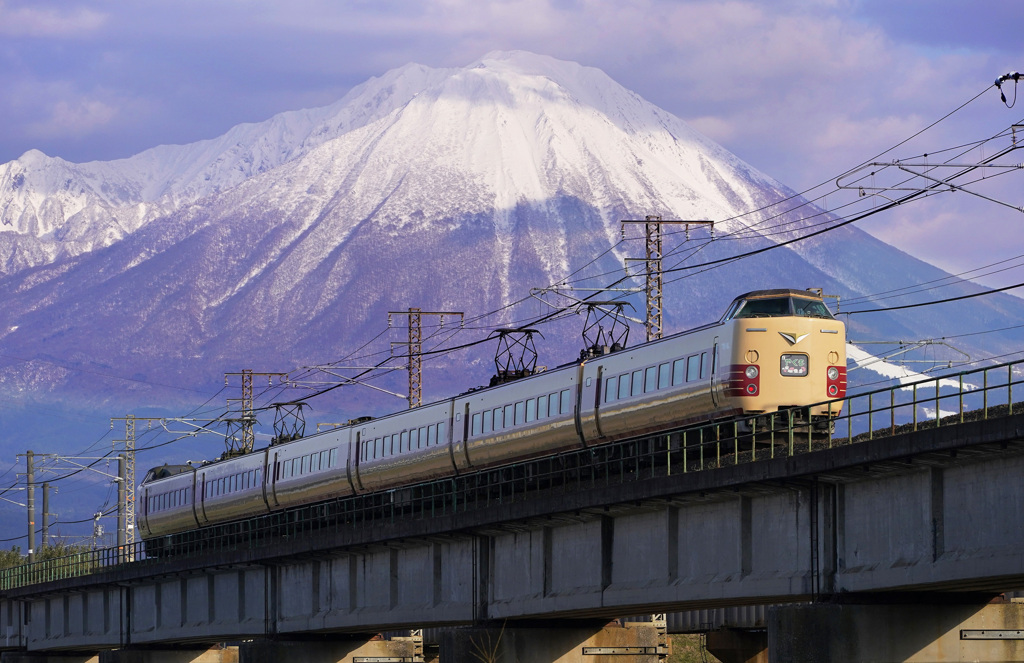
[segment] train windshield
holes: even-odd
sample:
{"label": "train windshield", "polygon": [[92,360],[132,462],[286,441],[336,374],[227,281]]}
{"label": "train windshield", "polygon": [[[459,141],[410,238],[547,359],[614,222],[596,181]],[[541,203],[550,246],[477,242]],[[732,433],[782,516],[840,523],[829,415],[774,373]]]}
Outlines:
{"label": "train windshield", "polygon": [[724,319],[743,318],[772,317],[794,316],[833,319],[833,316],[822,301],[813,299],[806,299],[799,297],[773,297],[745,300],[741,300],[734,304]]}

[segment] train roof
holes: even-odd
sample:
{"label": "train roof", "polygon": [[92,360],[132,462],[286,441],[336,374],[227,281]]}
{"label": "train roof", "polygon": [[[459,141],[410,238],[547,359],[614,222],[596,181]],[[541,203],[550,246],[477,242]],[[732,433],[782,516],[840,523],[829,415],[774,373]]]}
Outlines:
{"label": "train roof", "polygon": [[795,296],[809,299],[822,300],[822,296],[815,290],[787,289],[769,289],[767,290],[759,290],[753,291],[737,296],[734,301],[742,299],[757,299]]}

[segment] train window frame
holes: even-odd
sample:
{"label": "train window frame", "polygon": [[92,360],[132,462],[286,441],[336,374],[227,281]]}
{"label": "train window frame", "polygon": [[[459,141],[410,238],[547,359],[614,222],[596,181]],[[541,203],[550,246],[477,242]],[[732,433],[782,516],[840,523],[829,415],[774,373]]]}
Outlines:
{"label": "train window frame", "polygon": [[644,393],[649,393],[657,390],[657,375],[658,366],[651,366],[644,369]]}
{"label": "train window frame", "polygon": [[637,396],[643,394],[643,370],[639,369],[632,371],[632,383],[630,392],[630,396]]}
{"label": "train window frame", "polygon": [[672,386],[677,386],[683,384],[685,381],[685,373],[686,359],[684,356],[673,361],[672,366]]}
{"label": "train window frame", "polygon": [[692,382],[700,380],[700,358],[698,353],[687,357],[686,370],[686,382]]}

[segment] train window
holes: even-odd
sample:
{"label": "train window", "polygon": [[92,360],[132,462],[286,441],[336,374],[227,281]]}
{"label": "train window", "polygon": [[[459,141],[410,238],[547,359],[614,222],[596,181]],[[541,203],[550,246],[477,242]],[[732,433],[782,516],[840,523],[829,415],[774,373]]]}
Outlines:
{"label": "train window", "polygon": [[337,448],[332,448],[329,452],[329,467],[335,467],[337,463]]}
{"label": "train window", "polygon": [[419,449],[421,445],[422,428],[415,428],[410,431],[410,448],[415,449]]}
{"label": "train window", "polygon": [[616,399],[618,387],[618,376],[607,378],[605,382],[605,395],[604,401],[607,403]]}
{"label": "train window", "polygon": [[319,453],[312,453],[310,459],[310,463],[309,472],[316,472],[320,470],[319,461]]}
{"label": "train window", "polygon": [[632,373],[632,384],[631,395],[635,396],[643,393],[643,373],[641,370],[637,370]]}
{"label": "train window", "polygon": [[700,379],[707,379],[709,372],[708,352],[702,352],[700,356],[700,362],[701,366],[700,371]]}
{"label": "train window", "polygon": [[548,406],[548,397],[546,394],[538,397],[538,401],[537,416],[538,419],[543,419],[549,417]]}
{"label": "train window", "polygon": [[437,439],[437,443],[440,444],[444,443],[446,438],[445,432],[446,426],[444,422],[440,422],[437,426],[438,426]]}
{"label": "train window", "polygon": [[685,359],[680,358],[673,362],[672,384],[673,386],[681,384],[685,381]]}
{"label": "train window", "polygon": [[619,377],[617,397],[618,399],[622,399],[628,397],[630,388],[630,374],[624,374]]}
{"label": "train window", "polygon": [[482,423],[482,415],[479,413],[475,413],[472,415],[471,434],[474,435],[479,435],[483,432]]}
{"label": "train window", "polygon": [[664,389],[671,385],[671,371],[669,363],[663,363],[658,368],[658,389]]}
{"label": "train window", "polygon": [[409,431],[402,431],[400,435],[400,440],[399,453],[402,453],[410,449],[409,440]]}
{"label": "train window", "polygon": [[526,402],[526,422],[528,423],[534,421],[536,418],[536,399],[531,399]]}
{"label": "train window", "polygon": [[653,366],[645,369],[644,388],[645,393],[651,392],[657,390],[657,367]]}
{"label": "train window", "polygon": [[524,402],[520,401],[520,402],[515,403],[514,416],[514,424],[518,426],[524,423],[525,417],[525,406]]}
{"label": "train window", "polygon": [[803,316],[834,319],[827,306],[821,301],[804,299],[795,297],[792,299],[795,314],[798,316]]}
{"label": "train window", "polygon": [[514,425],[514,419],[513,414],[514,406],[511,404],[504,406],[504,410],[503,417],[504,427],[509,428]]}
{"label": "train window", "polygon": [[482,413],[482,433],[487,434],[491,432],[492,428],[493,414],[489,408]]}
{"label": "train window", "polygon": [[700,371],[700,359],[699,355],[693,355],[687,358],[687,373],[686,377],[687,381],[695,381],[699,379]]}
{"label": "train window", "polygon": [[218,495],[222,495],[226,493],[226,478],[221,478],[218,482]]}
{"label": "train window", "polygon": [[435,434],[435,425],[427,426],[426,445],[430,446],[434,445],[436,439]]}
{"label": "train window", "polygon": [[309,456],[301,456],[301,465],[299,470],[299,474],[306,474],[309,469]]}
{"label": "train window", "polygon": [[566,414],[570,412],[572,407],[570,401],[570,389],[566,389],[561,391],[560,414]]}

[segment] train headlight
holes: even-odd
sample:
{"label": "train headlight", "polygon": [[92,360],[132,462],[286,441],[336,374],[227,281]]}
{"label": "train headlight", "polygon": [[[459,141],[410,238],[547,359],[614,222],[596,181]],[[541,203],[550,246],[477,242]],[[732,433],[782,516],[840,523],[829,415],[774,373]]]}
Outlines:
{"label": "train headlight", "polygon": [[839,372],[838,368],[834,367],[829,367],[827,371],[827,375],[828,379],[833,381],[838,380],[839,376]]}
{"label": "train headlight", "polygon": [[745,374],[746,378],[751,380],[755,379],[758,375],[758,368],[755,366],[748,366],[745,370]]}

